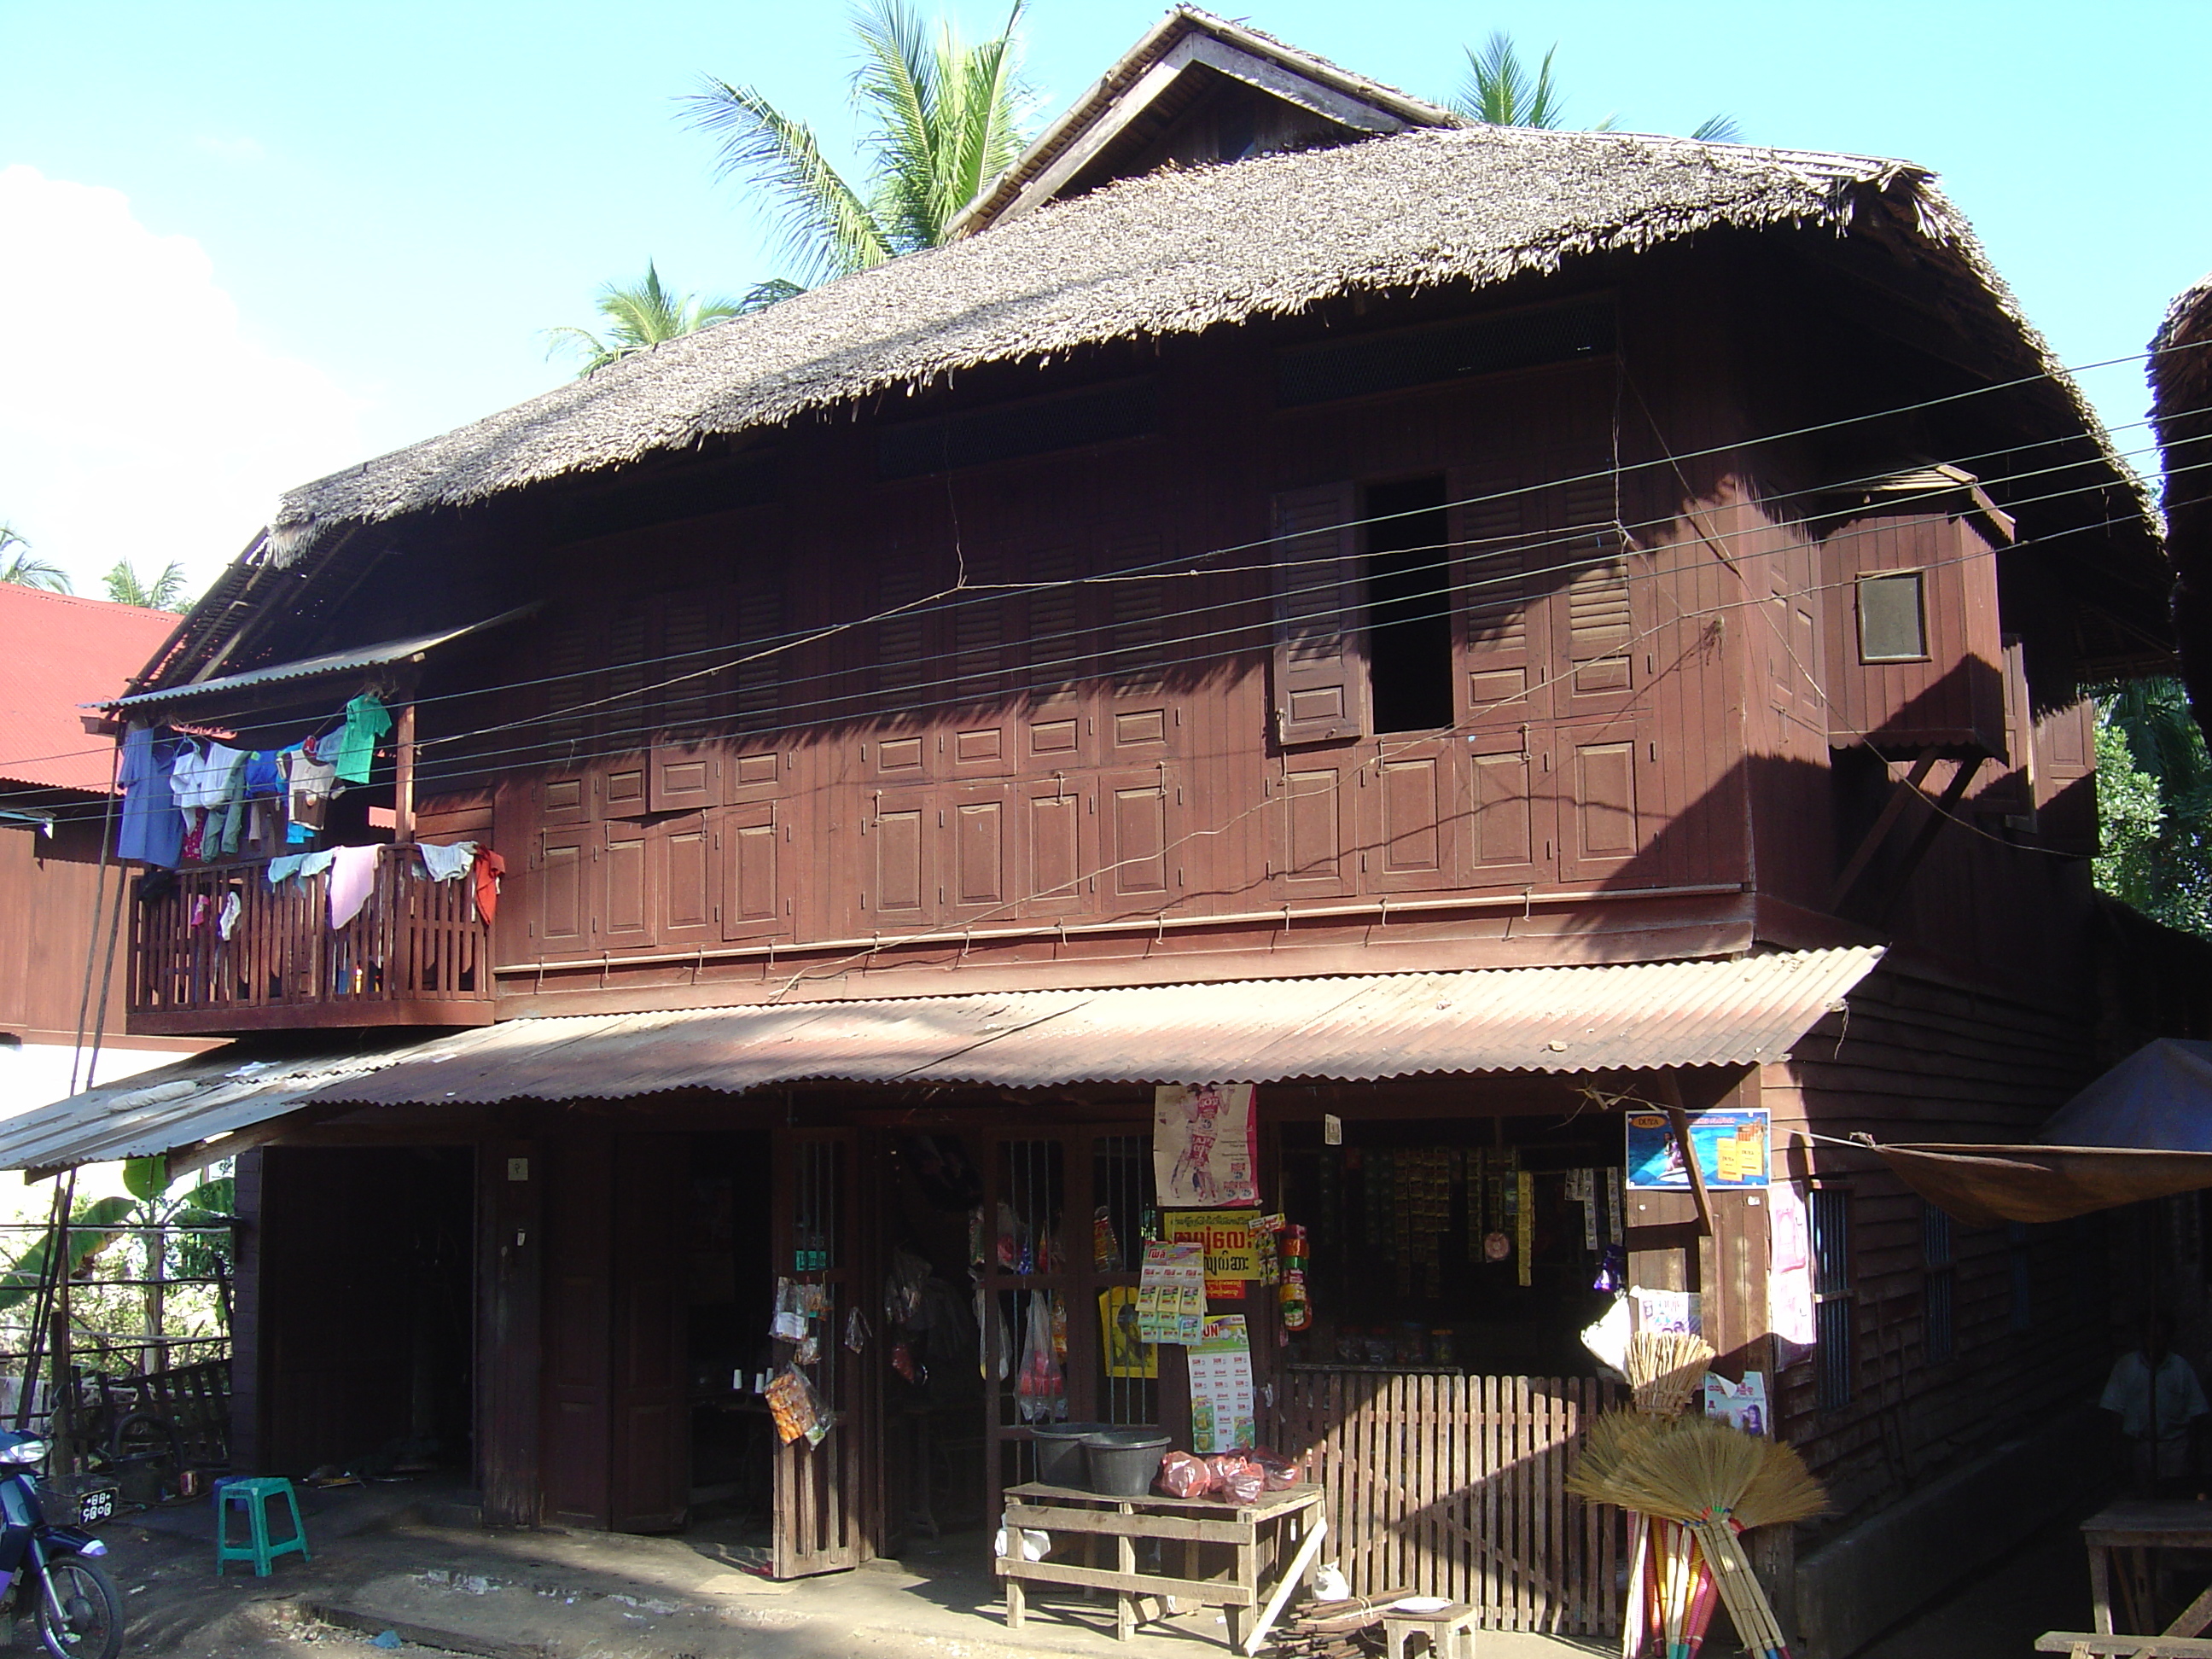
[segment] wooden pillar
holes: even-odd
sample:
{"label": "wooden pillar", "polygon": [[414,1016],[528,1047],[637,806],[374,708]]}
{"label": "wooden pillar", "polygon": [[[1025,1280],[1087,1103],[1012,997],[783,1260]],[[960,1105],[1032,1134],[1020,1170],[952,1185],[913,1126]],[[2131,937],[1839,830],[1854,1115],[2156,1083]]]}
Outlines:
{"label": "wooden pillar", "polygon": [[495,1524],[534,1526],[539,1519],[541,1489],[539,1415],[541,1334],[543,1200],[542,1145],[534,1139],[495,1138],[478,1143],[479,1233],[476,1291],[477,1311],[477,1443],[483,1519]]}
{"label": "wooden pillar", "polygon": [[416,717],[416,705],[411,697],[398,709],[395,734],[394,843],[404,846],[415,839],[414,799]]}
{"label": "wooden pillar", "polygon": [[230,1329],[232,1358],[231,1415],[229,1435],[230,1468],[234,1473],[247,1474],[264,1473],[263,1453],[266,1443],[261,1310],[263,1209],[268,1151],[258,1146],[239,1154],[234,1167],[232,1288]]}

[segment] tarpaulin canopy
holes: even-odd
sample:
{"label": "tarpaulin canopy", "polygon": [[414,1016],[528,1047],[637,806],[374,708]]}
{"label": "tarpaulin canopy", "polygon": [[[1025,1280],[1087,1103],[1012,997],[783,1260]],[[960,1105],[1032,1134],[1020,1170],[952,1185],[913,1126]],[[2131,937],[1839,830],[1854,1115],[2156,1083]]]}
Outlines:
{"label": "tarpaulin canopy", "polygon": [[2052,1118],[2033,1145],[1868,1144],[1905,1181],[1929,1201],[1968,1224],[2055,1221],[2149,1199],[2212,1188],[2212,1043],[2161,1038],[2146,1046],[2087,1086]]}

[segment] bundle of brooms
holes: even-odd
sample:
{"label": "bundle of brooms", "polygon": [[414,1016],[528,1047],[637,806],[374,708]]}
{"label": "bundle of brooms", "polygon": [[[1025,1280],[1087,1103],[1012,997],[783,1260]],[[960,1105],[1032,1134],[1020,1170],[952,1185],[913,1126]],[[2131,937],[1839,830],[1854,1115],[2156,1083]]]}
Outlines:
{"label": "bundle of brooms", "polygon": [[1699,1388],[1708,1366],[1716,1352],[1701,1337],[1686,1333],[1638,1331],[1629,1338],[1623,1364],[1639,1410],[1667,1417],[1680,1414]]}
{"label": "bundle of brooms", "polygon": [[1606,1412],[1593,1423],[1582,1458],[1565,1485],[1584,1498],[1616,1505],[1650,1521],[1647,1580],[1656,1602],[1655,1627],[1663,1633],[1667,1659],[1692,1659],[1701,1645],[1716,1598],[1725,1604],[1747,1649],[1771,1659],[1788,1659],[1785,1641],[1739,1540],[1743,1529],[1812,1517],[1826,1507],[1826,1494],[1791,1448],[1700,1417],[1666,1418],[1638,1410]]}

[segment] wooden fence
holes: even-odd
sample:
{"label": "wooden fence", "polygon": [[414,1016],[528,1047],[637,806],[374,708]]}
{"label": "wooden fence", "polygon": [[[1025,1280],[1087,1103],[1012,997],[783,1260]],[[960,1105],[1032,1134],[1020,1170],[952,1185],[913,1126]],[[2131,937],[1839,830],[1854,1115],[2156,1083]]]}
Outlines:
{"label": "wooden fence", "polygon": [[1413,1374],[1334,1369],[1290,1370],[1279,1383],[1276,1443],[1326,1488],[1331,1538],[1322,1555],[1338,1559],[1356,1595],[1404,1589],[1473,1604],[1486,1627],[1594,1636],[1618,1634],[1622,1530],[1620,1512],[1573,1498],[1563,1487],[1585,1424],[1614,1397],[1613,1389],[1593,1379]]}

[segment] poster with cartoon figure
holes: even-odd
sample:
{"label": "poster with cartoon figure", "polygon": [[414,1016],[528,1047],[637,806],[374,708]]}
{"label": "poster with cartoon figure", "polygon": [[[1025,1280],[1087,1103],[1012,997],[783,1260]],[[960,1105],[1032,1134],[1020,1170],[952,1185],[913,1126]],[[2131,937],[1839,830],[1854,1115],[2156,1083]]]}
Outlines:
{"label": "poster with cartoon figure", "polygon": [[1162,1085],[1156,1089],[1154,1147],[1157,1201],[1163,1209],[1216,1208],[1259,1204],[1253,1085],[1247,1084]]}

